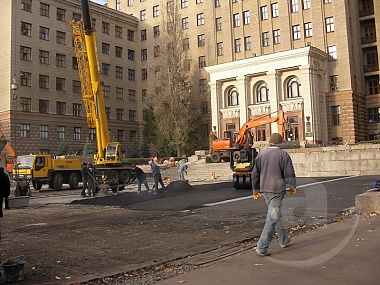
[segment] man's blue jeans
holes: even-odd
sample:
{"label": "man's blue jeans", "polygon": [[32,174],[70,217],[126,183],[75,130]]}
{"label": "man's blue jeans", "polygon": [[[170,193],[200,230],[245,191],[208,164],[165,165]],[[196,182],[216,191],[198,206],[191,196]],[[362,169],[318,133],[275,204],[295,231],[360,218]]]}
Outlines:
{"label": "man's blue jeans", "polygon": [[267,252],[271,241],[275,233],[277,232],[278,237],[280,245],[286,245],[288,242],[288,236],[283,227],[281,220],[281,209],[283,200],[285,193],[284,192],[280,193],[262,193],[262,196],[265,198],[268,209],[265,224],[259,240],[257,244],[257,251],[262,252]]}

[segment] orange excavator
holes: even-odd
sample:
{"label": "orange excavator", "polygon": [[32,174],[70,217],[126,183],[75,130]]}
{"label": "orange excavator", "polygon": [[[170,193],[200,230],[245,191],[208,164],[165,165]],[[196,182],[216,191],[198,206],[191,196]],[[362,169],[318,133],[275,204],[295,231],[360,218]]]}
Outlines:
{"label": "orange excavator", "polygon": [[[258,153],[256,149],[252,147],[253,143],[253,139],[250,130],[255,127],[277,122],[278,131],[284,138],[284,125],[286,121],[283,110],[278,110],[278,111],[247,121],[241,128],[238,133],[235,134],[233,139],[217,139],[212,142],[212,156],[222,152],[229,151],[230,157],[230,167],[233,172],[233,184],[236,189],[251,189],[251,175],[255,159]],[[277,116],[271,116],[276,113],[277,113]]]}
{"label": "orange excavator", "polygon": [[0,158],[2,162],[5,166],[8,172],[12,172],[14,167],[15,159],[16,161],[16,156],[15,152],[13,148],[10,144],[1,130],[0,131]]}

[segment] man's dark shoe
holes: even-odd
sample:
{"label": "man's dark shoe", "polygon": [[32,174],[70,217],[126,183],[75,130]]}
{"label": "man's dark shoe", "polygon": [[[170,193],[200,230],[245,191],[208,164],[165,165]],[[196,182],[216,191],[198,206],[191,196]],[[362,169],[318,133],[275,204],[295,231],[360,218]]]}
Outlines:
{"label": "man's dark shoe", "polygon": [[267,251],[261,251],[256,249],[256,252],[258,256],[263,257],[268,256],[271,254]]}
{"label": "man's dark shoe", "polygon": [[283,248],[286,248],[290,243],[291,242],[291,238],[289,235],[287,238],[287,242],[285,244],[281,244],[279,245]]}

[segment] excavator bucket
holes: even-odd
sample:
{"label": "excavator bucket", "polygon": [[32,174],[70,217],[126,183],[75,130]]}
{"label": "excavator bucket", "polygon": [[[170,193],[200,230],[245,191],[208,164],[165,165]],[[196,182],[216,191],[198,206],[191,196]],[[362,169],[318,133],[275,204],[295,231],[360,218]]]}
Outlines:
{"label": "excavator bucket", "polygon": [[7,140],[1,140],[0,143],[0,152],[3,150],[8,142]]}

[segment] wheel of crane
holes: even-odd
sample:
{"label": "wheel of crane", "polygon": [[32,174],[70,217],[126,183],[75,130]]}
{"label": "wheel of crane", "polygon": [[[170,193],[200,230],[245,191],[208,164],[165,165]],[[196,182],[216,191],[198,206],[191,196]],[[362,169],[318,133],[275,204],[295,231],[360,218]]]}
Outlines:
{"label": "wheel of crane", "polygon": [[42,182],[34,181],[31,183],[33,184],[33,188],[36,190],[40,190],[42,187]]}
{"label": "wheel of crane", "polygon": [[120,182],[120,178],[119,173],[117,170],[111,170],[108,177],[109,179],[110,180],[117,184],[121,183]]}
{"label": "wheel of crane", "polygon": [[221,162],[222,158],[220,153],[218,152],[213,152],[211,155],[211,160],[213,163],[217,163]]}
{"label": "wheel of crane", "polygon": [[63,182],[63,178],[61,174],[60,173],[56,173],[58,174],[55,174],[54,179],[54,190],[61,190],[62,188]]}
{"label": "wheel of crane", "polygon": [[71,173],[69,177],[69,184],[71,189],[77,189],[78,187],[79,181],[79,177],[77,173]]}
{"label": "wheel of crane", "polygon": [[233,184],[234,188],[238,190],[239,188],[240,190],[239,181],[239,176],[235,175],[233,175]]}
{"label": "wheel of crane", "polygon": [[245,180],[244,189],[252,189],[252,187],[251,176],[249,175],[247,176],[245,176]]}
{"label": "wheel of crane", "polygon": [[129,182],[131,178],[131,172],[128,170],[123,170],[120,172],[119,179],[120,184],[125,184]]}

